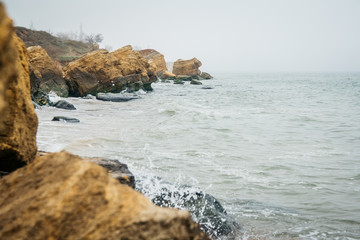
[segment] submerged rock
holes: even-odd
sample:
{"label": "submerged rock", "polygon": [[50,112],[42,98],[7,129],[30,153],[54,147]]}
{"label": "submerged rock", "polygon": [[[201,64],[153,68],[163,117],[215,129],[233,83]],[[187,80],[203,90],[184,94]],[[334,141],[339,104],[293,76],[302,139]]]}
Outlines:
{"label": "submerged rock", "polygon": [[213,87],[207,86],[203,86],[202,89],[208,89],[206,90],[210,89],[213,89]]}
{"label": "submerged rock", "polygon": [[165,239],[209,239],[192,220],[190,214],[186,211],[158,207],[154,205],[143,195],[108,175],[105,169],[93,163],[82,161],[80,157],[65,152],[61,152],[39,157],[32,163],[0,179],[0,239]]}
{"label": "submerged rock", "polygon": [[185,82],[180,79],[175,79],[173,82],[173,84],[184,84]]}
{"label": "submerged rock", "polygon": [[52,121],[61,121],[73,123],[77,123],[81,121],[80,120],[75,118],[71,118],[62,116],[56,116],[54,117],[53,117]]}
{"label": "submerged rock", "polygon": [[98,93],[96,97],[96,99],[104,101],[121,102],[125,102],[136,99],[138,99],[141,97],[134,95],[127,95],[120,93]]}
{"label": "submerged rock", "polygon": [[76,108],[73,104],[68,102],[64,100],[60,100],[58,101],[54,104],[53,105],[54,107],[68,110],[76,110]]}
{"label": "submerged rock", "polygon": [[[7,16],[5,12],[4,5],[0,2],[0,96],[0,171],[10,172],[30,162],[34,159],[37,150],[36,139],[37,126],[38,121],[30,95],[30,85],[28,64],[29,58],[26,48],[22,41],[15,35],[11,20]],[[4,193],[1,190],[0,199]]]}
{"label": "submerged rock", "polygon": [[226,239],[233,239],[237,236],[240,235],[241,227],[234,219],[229,216],[218,200],[209,194],[203,192],[196,188],[184,185],[179,186],[165,181],[158,177],[143,177],[139,176],[136,181],[137,189],[151,199],[157,206],[171,207],[188,210],[191,214],[194,220],[200,224],[202,230],[209,234],[213,239],[217,239],[226,237]]}

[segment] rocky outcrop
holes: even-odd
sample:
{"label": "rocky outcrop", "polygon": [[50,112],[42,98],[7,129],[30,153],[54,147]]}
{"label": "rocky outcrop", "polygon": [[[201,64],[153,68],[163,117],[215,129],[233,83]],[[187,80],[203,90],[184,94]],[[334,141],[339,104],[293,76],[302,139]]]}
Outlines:
{"label": "rocky outcrop", "polygon": [[83,161],[78,157],[65,152],[62,152],[39,157],[32,163],[4,177],[0,181],[0,239],[209,239],[192,220],[188,212],[173,209],[157,207],[141,194],[128,186],[121,184],[115,179],[109,176],[105,169],[95,164]]}
{"label": "rocky outcrop", "polygon": [[14,170],[30,162],[34,159],[37,150],[36,143],[37,117],[35,113],[33,104],[30,97],[30,86],[28,65],[29,57],[25,46],[19,38],[14,33],[11,20],[6,15],[4,9],[4,5],[0,2],[0,171],[9,172]]}
{"label": "rocky outcrop", "polygon": [[213,78],[209,73],[203,72],[200,74],[200,78],[203,79],[212,79]]}
{"label": "rocky outcrop", "polygon": [[27,48],[30,58],[30,71],[31,93],[33,94],[39,90],[46,93],[53,91],[58,95],[62,97],[68,97],[68,87],[63,77],[64,74],[62,68],[61,64],[52,59],[42,47],[38,46],[33,46],[28,48]]}
{"label": "rocky outcrop", "polygon": [[166,63],[165,60],[164,55],[153,49],[144,49],[139,51],[139,53],[147,60],[149,64],[153,64],[155,68],[155,73],[156,73],[158,77],[162,72],[167,71]]}
{"label": "rocky outcrop", "polygon": [[99,92],[120,92],[125,89],[136,90],[142,89],[147,90],[151,90],[151,83],[157,80],[155,73],[155,69],[148,63],[146,59],[137,52],[132,50],[132,46],[126,46],[110,53],[106,50],[100,50],[89,53],[78,59],[68,64],[64,69],[65,77],[68,82],[69,88],[69,95],[77,97],[81,96],[82,97],[88,94],[96,95]]}
{"label": "rocky outcrop", "polygon": [[172,73],[176,75],[188,75],[194,78],[199,78],[201,72],[199,69],[199,68],[202,64],[198,59],[194,58],[193,59],[187,60],[182,60],[180,59],[175,62],[173,66],[173,70]]}

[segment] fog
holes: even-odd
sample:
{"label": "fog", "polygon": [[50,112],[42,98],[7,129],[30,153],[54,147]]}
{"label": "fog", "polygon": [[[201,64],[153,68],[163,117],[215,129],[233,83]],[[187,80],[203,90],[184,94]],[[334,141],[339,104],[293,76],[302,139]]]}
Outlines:
{"label": "fog", "polygon": [[153,48],[165,55],[166,61],[196,57],[203,62],[202,70],[210,72],[249,72],[360,71],[360,0],[354,0],[236,0],[208,1],[202,0],[183,0],[179,1],[163,0],[144,1],[136,0],[127,1],[109,0],[96,1],[92,0],[4,0],[8,13],[16,25],[54,32],[79,32],[81,26],[84,33],[100,33],[105,37],[100,47],[111,46],[114,50],[128,44],[140,48]]}

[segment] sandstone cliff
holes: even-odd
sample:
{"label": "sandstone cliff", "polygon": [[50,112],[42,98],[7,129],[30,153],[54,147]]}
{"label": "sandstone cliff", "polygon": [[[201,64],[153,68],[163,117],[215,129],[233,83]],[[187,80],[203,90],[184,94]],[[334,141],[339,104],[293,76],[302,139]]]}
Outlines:
{"label": "sandstone cliff", "polygon": [[148,199],[138,192],[127,186],[122,184],[107,174],[105,169],[92,163],[82,161],[79,157],[63,152],[39,157],[31,164],[14,172],[0,180],[0,239],[165,239],[209,239],[206,235],[200,231],[199,226],[193,222],[188,212],[172,209],[156,207]]}
{"label": "sandstone cliff", "polygon": [[155,73],[155,69],[137,52],[132,50],[132,46],[126,46],[110,53],[106,50],[99,50],[91,52],[74,61],[69,63],[64,69],[65,77],[68,82],[69,88],[69,95],[77,97],[89,94],[97,95],[95,94],[99,92],[119,92],[127,88],[134,90],[138,90],[142,88],[146,90],[151,90],[151,83],[157,80]]}
{"label": "sandstone cliff", "polygon": [[3,4],[0,3],[0,113],[0,171],[9,172],[32,161],[37,151],[36,142],[37,118],[30,96],[30,88],[28,64],[29,58],[25,45],[22,42],[14,33],[11,20],[6,15]]}
{"label": "sandstone cliff", "polygon": [[31,93],[33,94],[37,91],[42,91],[46,93],[53,91],[58,95],[62,97],[68,97],[68,87],[63,77],[64,74],[62,68],[61,64],[52,59],[47,53],[41,46],[33,46],[27,48],[30,58],[30,77]]}

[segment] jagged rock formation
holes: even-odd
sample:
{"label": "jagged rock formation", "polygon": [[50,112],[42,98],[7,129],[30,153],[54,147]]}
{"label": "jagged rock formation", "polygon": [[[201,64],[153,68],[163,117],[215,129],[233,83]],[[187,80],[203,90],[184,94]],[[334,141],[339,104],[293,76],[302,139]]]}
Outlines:
{"label": "jagged rock formation", "polygon": [[64,74],[62,68],[61,64],[50,58],[46,51],[40,46],[33,46],[27,48],[30,58],[30,75],[31,93],[33,94],[38,91],[48,93],[53,90],[57,95],[64,97],[68,97],[68,87],[63,77]]}
{"label": "jagged rock formation", "polygon": [[61,152],[39,157],[31,164],[16,171],[0,180],[0,239],[165,239],[209,239],[191,219],[189,212],[155,206],[144,196],[130,187],[119,183],[117,179],[110,177],[104,168],[92,163],[82,161],[79,157],[65,152]]}
{"label": "jagged rock formation", "polygon": [[199,69],[199,68],[202,64],[198,59],[194,58],[193,59],[187,60],[182,60],[180,59],[175,62],[173,66],[173,70],[172,73],[176,75],[188,75],[194,78],[199,78],[201,72]]}
{"label": "jagged rock formation", "polygon": [[4,10],[4,5],[0,3],[0,171],[9,172],[32,161],[37,151],[36,141],[37,121],[37,117],[35,113],[33,104],[30,97],[30,86],[28,65],[29,57],[25,46],[19,38],[15,35],[11,20],[7,16]]}
{"label": "jagged rock formation", "polygon": [[69,89],[69,95],[77,97],[89,94],[95,95],[99,92],[120,92],[127,88],[133,91],[141,89],[147,90],[151,90],[151,83],[157,80],[155,73],[155,69],[148,63],[146,59],[137,52],[133,50],[131,46],[126,46],[110,53],[106,50],[99,50],[91,52],[72,62],[67,65],[64,70],[66,80],[68,81]]}
{"label": "jagged rock formation", "polygon": [[149,64],[153,64],[155,68],[155,73],[159,76],[160,73],[164,71],[167,71],[166,63],[165,60],[164,55],[153,49],[144,49],[139,51],[138,51],[148,62]]}
{"label": "jagged rock formation", "polygon": [[50,33],[43,31],[38,31],[32,30],[22,27],[16,27],[16,33],[23,41],[27,47],[39,45],[46,50],[50,57],[63,64],[74,60],[82,55],[87,53],[98,49],[98,45],[88,44],[80,41],[68,40],[61,40],[61,39],[51,35]]}

